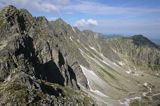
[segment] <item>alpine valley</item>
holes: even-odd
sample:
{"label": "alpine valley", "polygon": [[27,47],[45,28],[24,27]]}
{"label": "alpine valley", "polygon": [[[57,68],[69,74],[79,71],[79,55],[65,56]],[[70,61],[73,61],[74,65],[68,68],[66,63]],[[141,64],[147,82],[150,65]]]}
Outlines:
{"label": "alpine valley", "polygon": [[114,106],[160,106],[160,47],[142,35],[135,35],[131,37],[104,37],[99,33],[88,30],[81,31],[77,28],[69,25],[61,19],[58,19],[54,21],[49,21],[44,17],[33,17],[26,9],[18,9],[11,4],[0,11],[0,106],[23,106],[27,105],[32,106],[32,105],[43,106]]}

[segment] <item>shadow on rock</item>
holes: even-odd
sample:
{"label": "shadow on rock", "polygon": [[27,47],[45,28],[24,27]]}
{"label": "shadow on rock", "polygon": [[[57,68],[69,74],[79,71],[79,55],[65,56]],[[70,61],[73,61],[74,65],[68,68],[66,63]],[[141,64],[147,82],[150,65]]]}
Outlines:
{"label": "shadow on rock", "polygon": [[62,75],[61,74],[60,70],[59,69],[55,63],[51,60],[50,61],[46,63],[41,65],[39,69],[39,73],[38,74],[40,75],[38,75],[41,79],[46,80],[53,83],[57,83],[61,85],[64,85],[64,81],[65,81]]}

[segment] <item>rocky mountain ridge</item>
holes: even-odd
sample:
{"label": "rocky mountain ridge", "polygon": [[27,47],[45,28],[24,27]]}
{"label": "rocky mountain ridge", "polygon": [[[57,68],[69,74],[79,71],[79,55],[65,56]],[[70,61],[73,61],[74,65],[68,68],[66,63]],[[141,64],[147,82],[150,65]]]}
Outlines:
{"label": "rocky mountain ridge", "polygon": [[148,39],[141,35],[136,35],[132,37],[102,38],[99,33],[87,30],[81,31],[77,28],[71,26],[61,19],[57,19],[56,21],[49,21],[44,17],[33,17],[27,10],[23,9],[18,10],[15,6],[8,6],[0,11],[0,48],[0,79],[1,83],[0,90],[0,105],[27,105],[25,104],[33,105],[72,105],[70,106],[79,105],[81,106],[86,105],[112,105],[116,106],[123,105],[130,105],[138,103],[147,106],[144,104],[151,105],[156,105],[160,102],[157,99],[159,95],[160,61],[160,51],[159,47]]}
{"label": "rocky mountain ridge", "polygon": [[[85,99],[89,96],[84,96],[83,92],[78,98],[69,96],[71,97],[69,99],[66,103],[63,97],[65,90],[64,86],[68,87],[68,89],[75,89],[75,92],[80,89],[77,82],[77,78],[73,69],[68,63],[65,56],[65,52],[62,53],[57,44],[51,44],[53,43],[49,37],[49,32],[41,33],[41,31],[45,30],[49,27],[48,22],[44,17],[33,18],[26,10],[19,10],[12,6],[9,6],[1,11],[3,22],[1,26],[1,64],[1,73],[0,77],[2,85],[1,88],[1,105],[10,105],[8,104],[14,105],[19,104],[17,105],[30,104],[41,104],[39,105],[48,104],[55,104],[60,105],[67,104],[74,105],[79,103],[83,105]],[[47,81],[48,83],[57,84],[62,87],[58,88],[54,85],[54,87],[46,85]],[[12,95],[11,98],[4,98],[5,95]],[[78,67],[76,60],[74,66],[74,67]],[[28,99],[24,99],[30,96],[34,96]],[[23,95],[17,94],[18,92],[21,93],[21,90]],[[37,93],[41,93],[41,96],[37,94]],[[44,95],[44,99],[40,97]],[[87,104],[91,103],[87,101],[86,105]],[[18,89],[15,92],[14,89]],[[34,94],[28,94],[30,93],[36,93]],[[80,71],[80,69],[76,69]],[[82,91],[78,91],[79,93]],[[55,36],[57,35],[52,35]],[[9,93],[14,93],[12,94]]]}

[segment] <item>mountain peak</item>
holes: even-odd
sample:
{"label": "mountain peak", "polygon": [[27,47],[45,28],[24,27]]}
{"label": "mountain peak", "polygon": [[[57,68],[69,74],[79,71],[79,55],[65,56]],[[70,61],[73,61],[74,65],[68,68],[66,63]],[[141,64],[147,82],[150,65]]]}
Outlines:
{"label": "mountain peak", "polygon": [[56,20],[54,21],[60,24],[68,24],[61,18],[57,18],[59,19]]}
{"label": "mountain peak", "polygon": [[47,22],[48,21],[46,17],[44,16],[38,16],[40,17],[36,17],[37,21],[42,21]]}
{"label": "mountain peak", "polygon": [[142,46],[143,45],[147,45],[152,47],[156,47],[157,49],[157,45],[150,40],[146,37],[142,35],[135,35],[130,38],[134,40],[133,41],[134,44]]}
{"label": "mountain peak", "polygon": [[141,35],[133,35],[132,38],[139,38],[148,39],[146,37],[140,34]]}
{"label": "mountain peak", "polygon": [[18,9],[16,7],[12,5],[7,5],[9,6],[4,7],[4,9]]}
{"label": "mountain peak", "polygon": [[18,10],[17,9],[16,7],[12,5],[9,5],[5,7],[1,10],[4,11],[6,13],[10,14]]}
{"label": "mountain peak", "polygon": [[61,18],[58,18],[57,21],[63,21],[63,22],[65,21]]}

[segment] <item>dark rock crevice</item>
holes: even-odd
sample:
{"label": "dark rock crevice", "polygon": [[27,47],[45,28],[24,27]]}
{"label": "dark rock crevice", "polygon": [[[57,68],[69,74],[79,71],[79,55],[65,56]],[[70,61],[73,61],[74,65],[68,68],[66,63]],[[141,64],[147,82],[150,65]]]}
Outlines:
{"label": "dark rock crevice", "polygon": [[64,93],[63,90],[62,90],[58,88],[54,88],[51,86],[46,85],[42,83],[40,86],[43,92],[49,94],[49,95],[53,95],[57,97],[61,96],[64,97]]}
{"label": "dark rock crevice", "polygon": [[79,85],[78,87],[76,76],[72,68],[68,65],[68,71],[70,76],[70,80],[73,87],[74,86],[74,82],[72,81],[75,81],[75,83],[78,89],[80,89]]}
{"label": "dark rock crevice", "polygon": [[65,61],[61,52],[59,50],[58,53],[59,62],[58,62],[60,67],[63,67],[61,66],[65,64]]}
{"label": "dark rock crevice", "polygon": [[51,60],[50,61],[44,64],[41,64],[39,68],[38,67],[38,72],[36,72],[36,73],[38,77],[39,78],[53,83],[57,83],[63,86],[64,86],[64,79],[60,72],[60,71],[56,64]]}

